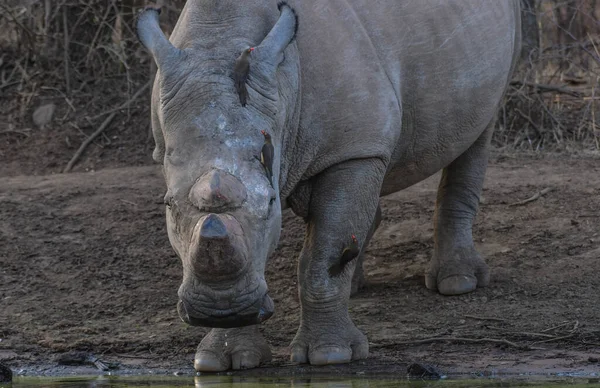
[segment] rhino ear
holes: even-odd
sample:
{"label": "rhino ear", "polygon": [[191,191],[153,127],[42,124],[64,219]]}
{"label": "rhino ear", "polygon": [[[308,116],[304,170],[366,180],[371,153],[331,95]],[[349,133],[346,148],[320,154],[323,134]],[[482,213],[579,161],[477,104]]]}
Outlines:
{"label": "rhino ear", "polygon": [[137,19],[136,27],[138,38],[143,45],[150,51],[159,69],[168,62],[180,56],[182,51],[171,44],[160,28],[159,19],[160,9],[150,7],[146,7],[139,15]]}
{"label": "rhino ear", "polygon": [[257,53],[263,61],[267,61],[276,68],[283,59],[283,53],[287,46],[292,42],[296,35],[298,27],[298,17],[294,9],[285,2],[279,2],[278,7],[280,12],[280,16],[278,20],[267,36],[263,40],[260,45],[256,49]]}
{"label": "rhino ear", "polygon": [[[151,125],[152,133],[155,143],[155,147],[152,155],[155,162],[161,164],[164,162],[165,148],[165,142],[159,117],[158,108],[157,104],[153,101],[151,104]],[[155,81],[153,88],[152,95],[153,100],[159,93],[158,87],[158,83]]]}

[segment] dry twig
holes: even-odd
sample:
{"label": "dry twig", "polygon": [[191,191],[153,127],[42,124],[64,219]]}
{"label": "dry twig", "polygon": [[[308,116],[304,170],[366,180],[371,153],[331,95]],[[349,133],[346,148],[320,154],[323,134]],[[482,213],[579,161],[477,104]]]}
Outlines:
{"label": "dry twig", "polygon": [[22,81],[10,81],[12,82],[8,82],[1,84],[0,85],[0,90],[4,89],[5,88],[9,87],[13,85],[19,84]]}
{"label": "dry twig", "polygon": [[516,80],[509,83],[513,86],[527,86],[533,88],[534,90],[537,89],[538,93],[547,92],[553,92],[571,95],[571,96],[576,97],[581,97],[583,93],[567,88],[553,85],[545,84],[539,84],[531,82]]}
{"label": "dry twig", "polygon": [[541,333],[535,332],[513,331],[503,327],[501,327],[485,326],[489,329],[494,330],[501,331],[506,335],[518,335],[528,337],[537,337],[550,338],[554,338],[557,336],[550,334],[548,334],[540,332]]}
{"label": "dry twig", "polygon": [[522,206],[528,203],[538,200],[538,199],[552,191],[553,191],[553,188],[546,188],[538,192],[531,197],[521,201],[510,204],[509,205],[510,207],[517,206]]}
{"label": "dry twig", "polygon": [[478,320],[484,320],[501,322],[505,322],[506,320],[501,318],[489,317],[483,317],[471,315],[465,315],[465,318],[473,319]]}
{"label": "dry twig", "polygon": [[68,21],[67,6],[64,6],[63,13],[64,45],[64,70],[65,82],[66,94],[68,97],[71,93],[70,76],[69,68],[70,64],[69,57],[70,59],[69,50],[69,40],[68,25]]}
{"label": "dry twig", "polygon": [[134,355],[132,355],[116,353],[113,352],[112,355],[118,357],[122,358],[139,359],[156,359],[162,357],[158,355],[154,356]]}
{"label": "dry twig", "polygon": [[[105,130],[117,114],[117,111],[115,111],[107,117],[96,131],[93,133],[84,141],[68,163],[63,172],[64,173],[70,172],[72,168],[78,160],[85,150],[90,143],[99,135]],[[147,90],[151,82],[147,82],[127,101],[120,106],[119,109],[125,108],[138,98]]]}
{"label": "dry twig", "polygon": [[571,338],[575,335],[574,334],[570,334],[564,336],[556,337],[544,340],[534,342],[534,344],[545,343],[549,342],[558,341]]}
{"label": "dry twig", "polygon": [[462,342],[467,343],[487,343],[502,344],[522,350],[544,350],[544,348],[534,347],[527,345],[522,345],[505,339],[483,338],[474,338],[452,337],[435,337],[433,338],[428,338],[419,340],[398,342],[386,344],[379,344],[372,347],[377,348],[385,348],[406,345],[417,345],[434,343],[439,342],[447,342],[458,343]]}
{"label": "dry twig", "polygon": [[2,130],[1,132],[0,130],[0,134],[19,134],[26,137],[29,137],[29,133],[25,132],[26,131],[12,130]]}
{"label": "dry twig", "polygon": [[[91,60],[92,54],[96,48],[96,41],[99,39],[102,28],[112,8],[111,7],[107,7],[97,29],[89,47],[86,57],[85,63],[88,67]],[[112,0],[113,4],[115,0]]]}

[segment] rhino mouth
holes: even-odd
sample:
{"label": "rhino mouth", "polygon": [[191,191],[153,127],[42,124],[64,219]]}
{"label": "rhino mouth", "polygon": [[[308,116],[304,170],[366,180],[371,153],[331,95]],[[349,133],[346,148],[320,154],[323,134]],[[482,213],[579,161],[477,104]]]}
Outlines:
{"label": "rhino mouth", "polygon": [[201,313],[196,311],[191,315],[187,312],[192,309],[187,308],[185,302],[180,299],[177,305],[178,314],[181,320],[185,323],[194,326],[200,326],[214,328],[233,328],[259,324],[269,319],[274,314],[274,305],[273,301],[267,293],[251,305],[238,312],[224,311],[218,311],[208,314]]}

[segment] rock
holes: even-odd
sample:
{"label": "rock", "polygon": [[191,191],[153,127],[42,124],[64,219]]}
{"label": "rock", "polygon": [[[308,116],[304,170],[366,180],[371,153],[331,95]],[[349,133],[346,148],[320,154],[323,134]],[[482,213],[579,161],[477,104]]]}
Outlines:
{"label": "rock", "polygon": [[0,363],[0,383],[3,383],[12,382],[12,370],[8,367]]}
{"label": "rock", "polygon": [[407,368],[407,377],[410,378],[433,379],[439,379],[442,377],[442,373],[435,367],[431,365],[424,364],[418,363],[412,363]]}
{"label": "rock", "polygon": [[58,365],[64,365],[73,366],[84,365],[88,363],[91,358],[91,356],[89,353],[80,351],[71,351],[71,352],[60,354],[56,356],[55,360]]}
{"label": "rock", "polygon": [[35,110],[32,117],[34,123],[38,128],[43,129],[47,124],[51,122],[55,111],[56,105],[51,103],[50,104],[46,104],[39,107]]}
{"label": "rock", "polygon": [[588,359],[588,362],[592,363],[596,363],[600,362],[600,359],[599,358],[590,356]]}
{"label": "rock", "polygon": [[72,352],[65,353],[58,355],[55,359],[58,365],[78,366],[83,365],[92,365],[100,370],[105,371],[118,368],[118,364],[112,363],[107,363],[101,360],[94,355],[90,353],[81,351],[70,351]]}

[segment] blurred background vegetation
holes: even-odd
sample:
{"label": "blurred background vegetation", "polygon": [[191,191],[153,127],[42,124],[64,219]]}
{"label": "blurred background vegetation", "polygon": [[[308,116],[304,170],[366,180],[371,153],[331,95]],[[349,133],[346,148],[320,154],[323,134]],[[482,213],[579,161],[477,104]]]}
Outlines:
{"label": "blurred background vegetation", "polygon": [[[0,0],[0,161],[0,175],[45,174],[69,170],[82,171],[100,168],[151,163],[152,138],[149,134],[149,79],[155,70],[152,62],[137,40],[134,31],[135,16],[148,1],[142,0]],[[521,62],[500,113],[493,145],[503,150],[594,152],[600,151],[600,131],[598,127],[598,96],[600,53],[600,4],[595,0],[521,0],[525,9],[523,22],[524,42]],[[162,7],[161,21],[164,32],[170,34],[185,0],[164,1],[152,3]]]}

